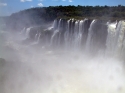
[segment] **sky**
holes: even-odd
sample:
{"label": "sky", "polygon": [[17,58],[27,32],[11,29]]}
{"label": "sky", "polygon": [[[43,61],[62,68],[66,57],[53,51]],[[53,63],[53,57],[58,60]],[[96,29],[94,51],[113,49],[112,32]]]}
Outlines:
{"label": "sky", "polygon": [[19,11],[22,10],[34,7],[45,7],[52,6],[56,6],[63,5],[61,6],[73,5],[78,6],[76,5],[88,6],[86,5],[93,6],[97,6],[95,5],[104,6],[104,5],[111,6],[124,5],[125,7],[125,0],[0,0],[0,16],[2,16],[11,15],[11,14]]}

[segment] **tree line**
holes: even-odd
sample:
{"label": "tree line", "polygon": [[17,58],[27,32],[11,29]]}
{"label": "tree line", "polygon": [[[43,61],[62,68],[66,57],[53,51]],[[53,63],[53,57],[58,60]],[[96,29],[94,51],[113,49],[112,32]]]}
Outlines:
{"label": "tree line", "polygon": [[36,7],[28,9],[23,10],[16,13],[11,14],[7,19],[6,24],[9,26],[14,28],[14,29],[18,28],[27,27],[31,25],[40,24],[52,21],[57,18],[72,18],[81,19],[88,18],[93,19],[97,18],[95,19],[112,20],[121,20],[125,19],[125,6],[120,5],[116,6],[85,6],[77,5],[79,6],[68,5],[70,6],[63,6],[59,5],[61,6],[57,6],[41,7]]}

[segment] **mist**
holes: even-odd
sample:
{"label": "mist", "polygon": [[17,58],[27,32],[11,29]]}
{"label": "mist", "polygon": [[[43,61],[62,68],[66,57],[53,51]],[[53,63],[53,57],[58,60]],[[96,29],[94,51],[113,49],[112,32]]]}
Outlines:
{"label": "mist", "polygon": [[[114,9],[117,7],[102,6],[104,7],[96,6],[98,7],[88,6],[61,6],[53,7],[52,6],[48,7],[27,9],[14,13],[7,17],[1,17],[0,20],[0,93],[125,93],[125,60],[124,56],[125,48],[125,25],[124,14],[118,10],[124,10],[124,6],[119,6],[119,9]],[[101,7],[103,9],[100,13]],[[116,15],[118,11],[119,15]],[[70,17],[74,15],[74,18]]]}
{"label": "mist", "polygon": [[110,21],[106,22],[101,21],[96,19],[90,20],[86,18],[82,20],[74,19],[67,19],[59,18],[54,20],[48,24],[44,23],[28,25],[27,24],[25,28],[22,21],[19,26],[14,26],[13,27],[11,23],[12,29],[2,29],[1,27],[0,34],[0,93],[125,93],[125,80],[124,47],[124,41],[125,23],[124,19],[118,22],[116,21],[111,23]]}

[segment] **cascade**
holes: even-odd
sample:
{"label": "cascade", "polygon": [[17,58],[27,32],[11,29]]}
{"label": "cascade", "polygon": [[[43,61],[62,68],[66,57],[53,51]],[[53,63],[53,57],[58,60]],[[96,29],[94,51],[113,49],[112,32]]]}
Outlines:
{"label": "cascade", "polygon": [[[59,33],[61,26],[61,22],[62,20],[60,18],[57,29],[55,30],[54,31],[51,37],[51,44],[52,46],[55,42],[55,44],[59,44],[60,39],[59,36],[60,38],[60,33]],[[57,21],[54,21],[54,25],[56,22]],[[56,28],[55,26],[54,28]]]}
{"label": "cascade", "polygon": [[71,19],[67,20],[67,21],[66,25],[67,23],[66,31],[64,35],[65,48],[65,49],[69,48],[69,46],[70,40],[69,42],[70,38],[69,40],[70,36],[70,23]]}
{"label": "cascade", "polygon": [[40,39],[41,33],[40,34],[38,30],[35,36],[35,42],[38,43],[39,43]]}
{"label": "cascade", "polygon": [[38,34],[38,30],[35,36],[35,40],[37,41]]}
{"label": "cascade", "polygon": [[96,22],[96,20],[93,20],[90,25],[90,27],[88,31],[88,35],[86,43],[86,51],[89,52],[91,47],[92,47],[92,42],[93,44],[92,39],[92,37],[94,32],[93,29],[94,25]]}
{"label": "cascade", "polygon": [[[5,54],[5,62],[0,62],[0,73],[1,77],[0,91],[2,93],[57,93],[99,93],[125,93],[125,72],[124,74],[125,69],[123,61],[125,62],[125,21],[122,20],[118,22],[106,22],[98,20],[91,20],[87,19],[81,20],[71,19],[65,20],[67,19],[58,19],[54,20],[52,29],[46,29],[41,26],[25,28],[25,36],[29,39],[25,41],[27,42],[22,43],[22,37],[17,37],[23,34],[18,34],[4,33],[0,31],[0,43],[1,41],[0,47],[2,51],[0,55],[3,59]],[[33,39],[36,43],[31,44]],[[101,48],[105,52],[100,52]],[[91,56],[91,52],[95,56]],[[103,56],[106,54],[108,56]],[[122,61],[118,59],[119,57]],[[103,54],[99,56],[99,54]]]}
{"label": "cascade", "polygon": [[41,33],[38,34],[37,42],[38,44],[40,39]]}
{"label": "cascade", "polygon": [[[77,24],[76,20],[72,19],[71,22],[71,24],[70,29],[71,27],[70,31],[69,40],[70,44],[70,48],[71,50],[74,46],[74,36],[75,24]],[[71,48],[71,46],[72,46],[72,47]]]}
{"label": "cascade", "polygon": [[53,25],[53,29],[55,30],[56,29],[58,24],[57,25],[57,20],[54,20]]}
{"label": "cascade", "polygon": [[62,19],[60,19],[58,24],[58,28],[56,29],[60,30],[61,28],[61,23]]}
{"label": "cascade", "polygon": [[[58,35],[57,44],[59,47],[60,43],[61,35],[61,31],[59,30],[62,30],[62,26],[61,25],[62,19],[59,20],[58,31]],[[56,34],[57,34],[57,33],[56,32]]]}
{"label": "cascade", "polygon": [[52,30],[55,30],[56,29],[58,24],[57,25],[57,20],[54,20],[53,24],[51,26],[46,29],[43,30],[45,31],[50,30],[48,31]]}
{"label": "cascade", "polygon": [[124,56],[125,46],[125,21],[119,21],[116,31],[116,37],[117,35],[116,39],[116,43],[115,56],[119,56],[123,57]]}
{"label": "cascade", "polygon": [[106,55],[113,55],[115,50],[116,42],[116,28],[117,22],[113,23],[108,23],[108,27],[107,31],[108,29],[108,34],[106,42]]}
{"label": "cascade", "polygon": [[20,34],[24,34],[24,33],[26,29],[25,27],[21,30]]}
{"label": "cascade", "polygon": [[30,35],[29,35],[32,27],[30,27],[26,29],[26,39],[30,38]]}
{"label": "cascade", "polygon": [[[68,19],[70,20],[58,19],[54,20],[52,27],[51,27],[52,29],[40,32],[41,31],[34,32],[36,33],[34,36],[35,39],[38,44],[39,41],[44,43],[41,44],[44,44],[58,48],[60,48],[59,46],[69,50],[75,50],[79,51],[84,50],[88,53],[96,53],[96,54],[101,50],[103,50],[106,54],[107,55],[114,56],[114,53],[116,57],[117,56],[123,54],[122,52],[124,49],[124,41],[125,43],[124,37],[125,31],[124,33],[125,27],[125,23],[124,21],[114,22],[107,22],[107,24],[98,20],[92,20],[92,21],[85,18],[84,20]],[[30,27],[26,29],[26,37],[29,38],[30,32],[32,27]]]}
{"label": "cascade", "polygon": [[78,43],[79,43],[78,39],[79,29],[79,20],[75,22],[74,32],[72,42],[73,42],[72,45],[73,43],[73,48],[76,49],[78,48]]}
{"label": "cascade", "polygon": [[76,44],[78,49],[80,49],[82,45],[82,39],[84,31],[83,27],[84,29],[84,24],[86,20],[86,19],[79,21],[79,27],[76,39]]}

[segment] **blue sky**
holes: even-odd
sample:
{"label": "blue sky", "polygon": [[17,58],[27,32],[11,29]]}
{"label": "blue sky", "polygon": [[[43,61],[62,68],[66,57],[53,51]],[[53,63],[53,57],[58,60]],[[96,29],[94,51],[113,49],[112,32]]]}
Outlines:
{"label": "blue sky", "polygon": [[15,12],[17,12],[21,10],[33,7],[44,7],[51,6],[64,5],[62,6],[71,5],[77,5],[75,6],[80,5],[87,6],[85,5],[94,6],[98,5],[102,6],[106,5],[111,6],[116,6],[120,4],[125,6],[125,0],[0,0],[0,16],[7,15],[9,15]]}

